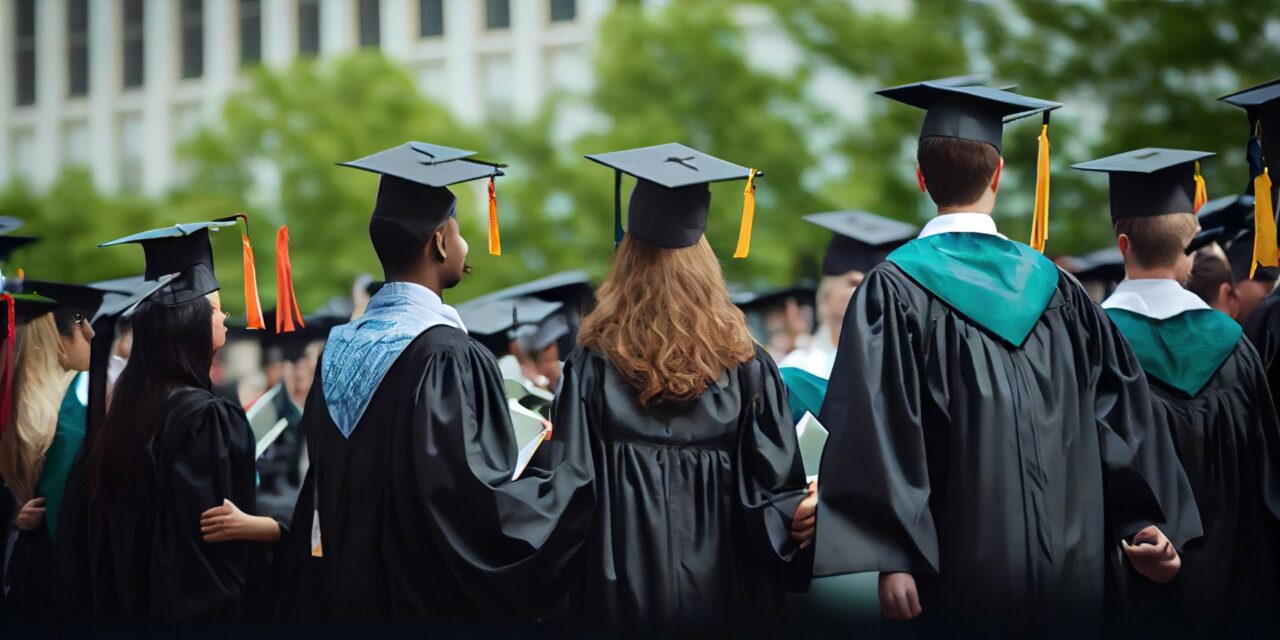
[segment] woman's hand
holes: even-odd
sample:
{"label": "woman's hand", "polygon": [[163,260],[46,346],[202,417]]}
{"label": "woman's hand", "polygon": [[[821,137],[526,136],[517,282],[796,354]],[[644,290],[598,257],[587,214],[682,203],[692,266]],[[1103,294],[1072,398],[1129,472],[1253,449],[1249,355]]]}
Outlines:
{"label": "woman's hand", "polygon": [[889,620],[900,621],[910,620],[920,615],[922,610],[916,585],[912,574],[904,572],[892,572],[890,573],[881,573],[879,577],[879,593],[882,615]]}
{"label": "woman's hand", "polygon": [[817,481],[810,483],[806,497],[798,504],[793,519],[791,536],[800,543],[800,548],[811,547],[816,529]]}
{"label": "woman's hand", "polygon": [[280,538],[280,528],[276,521],[267,517],[254,516],[244,513],[232,502],[224,499],[223,505],[205,511],[201,516],[201,531],[205,542],[218,542],[238,540],[273,542]]}
{"label": "woman's hand", "polygon": [[1130,545],[1122,539],[1122,546],[1135,570],[1154,582],[1161,584],[1171,581],[1180,570],[1181,562],[1178,553],[1166,536],[1156,526],[1149,526],[1134,536],[1134,544]]}
{"label": "woman's hand", "polygon": [[16,525],[19,530],[28,531],[32,531],[37,529],[42,525],[46,510],[44,506],[45,502],[45,497],[40,497],[29,500],[25,503],[20,510],[16,518]]}

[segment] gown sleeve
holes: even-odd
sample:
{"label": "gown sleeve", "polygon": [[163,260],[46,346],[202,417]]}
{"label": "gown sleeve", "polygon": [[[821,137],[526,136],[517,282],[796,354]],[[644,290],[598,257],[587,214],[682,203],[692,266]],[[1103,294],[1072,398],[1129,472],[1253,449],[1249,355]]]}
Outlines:
{"label": "gown sleeve", "polygon": [[1249,386],[1254,403],[1254,419],[1247,441],[1252,455],[1243,479],[1241,509],[1246,516],[1241,526],[1241,552],[1236,554],[1237,562],[1248,566],[1237,566],[1235,573],[1246,587],[1241,599],[1247,603],[1259,605],[1245,611],[1243,615],[1269,610],[1273,619],[1277,617],[1274,606],[1280,596],[1280,555],[1272,542],[1280,538],[1280,423],[1264,367],[1251,353],[1254,374]]}
{"label": "gown sleeve", "polygon": [[1105,512],[1113,535],[1124,539],[1155,523],[1180,551],[1186,543],[1203,535],[1200,514],[1158,400],[1150,390],[1140,363],[1127,342],[1101,309],[1077,290],[1074,300],[1078,317],[1093,337],[1091,353],[1094,412],[1103,470]]}
{"label": "gown sleeve", "polygon": [[820,576],[864,571],[937,573],[939,554],[936,527],[929,506],[931,491],[922,418],[920,357],[914,346],[919,342],[918,330],[906,312],[906,304],[890,276],[875,268],[856,290],[845,317],[838,351],[819,420],[831,432],[824,451],[820,473],[817,545],[814,574]]}
{"label": "gown sleeve", "polygon": [[738,450],[738,491],[747,537],[766,571],[785,588],[799,592],[807,590],[812,572],[813,556],[812,547],[802,550],[791,536],[792,519],[797,506],[806,495],[806,479],[797,441],[797,434],[788,405],[785,383],[770,357],[758,348],[756,358],[743,365],[739,371],[746,374],[742,399],[744,407]]}
{"label": "gown sleeve", "polygon": [[[579,426],[572,421],[559,426],[552,435],[560,450],[551,468],[532,466],[517,480],[511,480],[517,451],[502,379],[493,357],[474,345],[468,350],[454,349],[438,352],[425,368],[413,410],[414,469],[419,504],[397,506],[422,510],[434,532],[433,541],[463,594],[481,619],[524,619],[538,615],[550,602],[553,583],[560,577],[584,538],[591,520],[594,501],[589,446]],[[566,389],[573,389],[576,371],[566,370]]]}
{"label": "gown sleeve", "polygon": [[230,500],[246,513],[254,513],[255,501],[252,433],[242,410],[227,401],[203,394],[199,398],[182,401],[196,405],[172,413],[156,453],[160,482],[157,519],[152,541],[150,572],[150,611],[152,620],[183,622],[234,622],[240,618],[255,543],[242,541],[207,543],[202,540],[200,517],[203,512]]}

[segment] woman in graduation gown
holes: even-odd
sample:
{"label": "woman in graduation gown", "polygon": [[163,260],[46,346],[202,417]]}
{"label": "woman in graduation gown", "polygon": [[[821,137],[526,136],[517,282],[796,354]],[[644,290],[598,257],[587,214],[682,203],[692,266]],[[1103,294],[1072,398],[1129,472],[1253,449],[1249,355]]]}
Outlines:
{"label": "woman in graduation gown", "polygon": [[[79,452],[85,433],[84,377],[77,374],[88,369],[90,344],[94,334],[84,310],[38,295],[16,295],[16,323],[14,344],[3,347],[14,351],[14,384],[0,431],[0,473],[21,507],[15,523],[20,532],[11,552],[5,578],[8,622],[39,623],[55,619],[59,609],[58,596],[57,546],[63,490],[72,465]],[[64,289],[82,289],[61,284]]]}
{"label": "woman in graduation gown", "polygon": [[804,529],[817,499],[807,500],[806,481],[783,382],[773,361],[750,337],[744,316],[731,302],[715,255],[703,235],[711,193],[705,183],[673,189],[648,180],[650,155],[678,155],[706,167],[721,161],[684,147],[670,153],[651,147],[637,156],[625,151],[594,159],[642,177],[632,195],[628,231],[616,252],[612,272],[597,294],[597,307],[583,320],[578,348],[567,358],[553,411],[556,439],[587,436],[595,477],[596,506],[589,536],[579,555],[572,604],[576,616],[605,626],[684,625],[748,626],[780,620],[786,605],[785,591],[807,589],[812,559]]}
{"label": "woman in graduation gown", "polygon": [[114,388],[101,433],[96,433],[88,464],[91,487],[90,540],[94,618],[109,622],[234,622],[246,614],[249,577],[262,561],[262,542],[277,540],[282,532],[272,519],[251,516],[255,502],[254,440],[242,408],[212,393],[209,374],[215,351],[225,344],[225,319],[212,270],[207,228],[154,241],[162,246],[148,246],[148,274],[182,272],[139,305],[132,317],[134,340],[130,359]]}

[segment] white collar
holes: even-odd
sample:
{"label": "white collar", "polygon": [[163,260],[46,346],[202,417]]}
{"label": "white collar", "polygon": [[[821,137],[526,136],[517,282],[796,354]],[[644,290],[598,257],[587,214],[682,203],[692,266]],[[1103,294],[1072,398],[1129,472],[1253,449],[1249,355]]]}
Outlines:
{"label": "white collar", "polygon": [[1117,308],[1157,320],[1162,320],[1176,316],[1186,311],[1210,308],[1203,300],[1171,279],[1140,279],[1122,281],[1111,295],[1100,305],[1105,309]]}
{"label": "white collar", "polygon": [[917,237],[923,238],[944,233],[954,233],[958,232],[986,234],[1006,238],[998,232],[994,221],[990,215],[981,213],[967,213],[959,213],[939,214],[925,225]]}

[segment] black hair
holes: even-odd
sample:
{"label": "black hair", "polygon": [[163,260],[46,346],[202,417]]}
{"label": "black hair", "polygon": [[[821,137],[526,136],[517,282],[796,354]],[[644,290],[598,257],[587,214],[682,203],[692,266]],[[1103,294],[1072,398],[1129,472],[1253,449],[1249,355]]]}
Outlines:
{"label": "black hair", "polygon": [[928,193],[938,207],[964,206],[977,202],[990,183],[999,165],[1000,153],[995,147],[984,142],[939,136],[921,138],[918,144],[917,160]]}
{"label": "black hair", "polygon": [[151,490],[151,477],[149,473],[148,445],[165,418],[164,411],[173,392],[186,388],[211,388],[210,369],[213,362],[212,305],[208,298],[201,297],[184,304],[169,306],[145,300],[132,315],[134,341],[129,360],[114,388],[104,422],[94,437],[90,452],[90,466],[94,497],[113,503],[124,501],[139,502]]}
{"label": "black hair", "polygon": [[388,280],[413,268],[422,259],[426,245],[435,233],[423,234],[417,230],[408,228],[395,220],[373,217],[370,222],[369,231],[372,244]]}

